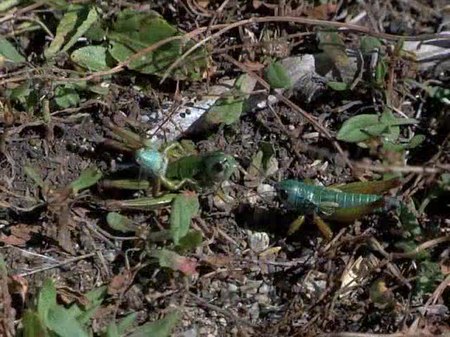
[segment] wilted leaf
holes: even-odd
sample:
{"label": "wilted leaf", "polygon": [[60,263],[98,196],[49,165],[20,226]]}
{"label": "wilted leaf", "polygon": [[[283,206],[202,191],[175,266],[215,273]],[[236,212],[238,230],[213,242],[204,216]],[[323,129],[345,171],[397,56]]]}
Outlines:
{"label": "wilted leaf", "polygon": [[25,62],[26,60],[16,49],[9,41],[4,38],[0,37],[0,67],[6,60],[6,62],[17,63],[21,62]]}
{"label": "wilted leaf", "polygon": [[133,232],[136,230],[136,226],[131,219],[116,212],[109,212],[106,219],[109,226],[113,229],[124,233]]}
{"label": "wilted leaf", "polygon": [[98,71],[110,69],[106,61],[106,48],[102,46],[87,46],[78,49],[74,51],[71,55],[72,61],[78,64],[83,67],[88,69],[91,71]]}
{"label": "wilted leaf", "polygon": [[196,268],[197,264],[195,260],[182,256],[172,251],[164,249],[152,251],[152,255],[158,258],[160,266],[169,268],[173,270],[177,270],[182,272],[187,275],[192,275],[196,273]]}
{"label": "wilted leaf", "polygon": [[84,189],[88,188],[96,184],[102,177],[102,172],[98,169],[94,167],[92,167],[85,170],[81,173],[79,178],[72,182],[70,185],[74,194],[76,194],[80,191]]}
{"label": "wilted leaf", "polygon": [[192,217],[198,213],[200,207],[198,197],[195,193],[184,193],[176,196],[173,201],[171,210],[170,221],[170,228],[173,240],[176,246],[182,237],[183,237],[187,234],[189,230]]}
{"label": "wilted leaf", "polygon": [[376,308],[386,309],[388,308],[393,309],[395,305],[395,298],[393,292],[389,288],[388,289],[384,280],[379,279],[374,282],[371,286],[369,292],[371,301],[378,307]]}
{"label": "wilted leaf", "polygon": [[265,78],[272,88],[291,88],[292,84],[287,71],[285,67],[279,62],[274,62],[269,65],[265,72]]}
{"label": "wilted leaf", "polygon": [[137,328],[129,337],[167,337],[171,336],[171,332],[175,327],[178,323],[180,319],[179,311],[173,311],[165,316],[163,319],[158,320],[154,322],[147,323]]}

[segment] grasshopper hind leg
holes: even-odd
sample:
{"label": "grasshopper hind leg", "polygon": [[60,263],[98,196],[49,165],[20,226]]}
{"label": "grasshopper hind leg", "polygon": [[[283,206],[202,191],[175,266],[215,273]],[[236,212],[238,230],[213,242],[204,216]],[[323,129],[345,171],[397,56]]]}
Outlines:
{"label": "grasshopper hind leg", "polygon": [[329,241],[332,239],[333,235],[333,233],[330,227],[321,217],[316,214],[313,215],[313,220],[316,225],[321,233],[325,239]]}

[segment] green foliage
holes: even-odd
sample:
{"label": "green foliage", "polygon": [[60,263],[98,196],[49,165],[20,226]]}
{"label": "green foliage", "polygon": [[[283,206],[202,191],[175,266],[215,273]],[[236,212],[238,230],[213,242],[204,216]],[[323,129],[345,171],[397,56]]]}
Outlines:
{"label": "green foliage", "polygon": [[345,142],[356,143],[364,142],[377,137],[381,138],[386,147],[397,151],[419,145],[424,139],[423,135],[418,135],[411,140],[409,144],[399,144],[398,148],[394,142],[396,142],[400,134],[400,130],[399,126],[417,124],[417,120],[409,118],[395,118],[389,110],[385,110],[385,112],[380,116],[376,114],[363,114],[352,117],[344,122],[337,134],[337,139]]}
{"label": "green foliage", "polygon": [[444,277],[441,271],[439,264],[432,261],[426,260],[419,263],[418,274],[418,278],[416,282],[415,291],[415,296],[421,297],[424,295],[429,294],[435,290],[437,285],[444,279]]}
{"label": "green foliage", "polygon": [[59,86],[55,88],[55,103],[61,108],[65,109],[71,107],[75,107],[79,104],[81,99],[77,90],[73,85],[62,85],[64,86]]}
{"label": "green foliage", "polygon": [[[117,19],[111,30],[107,35],[111,42],[110,54],[116,61],[121,62],[126,60],[143,49],[148,47],[165,39],[177,36],[181,36],[177,29],[168,23],[155,12],[148,13],[127,9],[118,14]],[[165,44],[159,48],[150,52],[145,53],[140,57],[132,61],[128,64],[129,68],[145,74],[152,74],[163,75],[171,64],[175,62],[181,55],[195,44],[191,41],[183,41],[179,39]],[[197,80],[201,79],[203,71],[206,66],[206,54],[203,48],[199,48],[184,61],[170,76],[179,79],[186,79]]]}
{"label": "green foliage", "polygon": [[291,87],[292,85],[291,81],[285,68],[280,62],[274,62],[269,65],[265,71],[265,78],[272,88],[281,88],[286,89]]}
{"label": "green foliage", "polygon": [[350,85],[346,83],[342,82],[328,81],[327,84],[329,87],[335,91],[344,91],[349,89],[350,87]]}
{"label": "green foliage", "polygon": [[26,61],[24,57],[17,51],[13,44],[12,44],[7,40],[4,38],[0,37],[0,67],[1,67],[3,63],[17,63],[24,62]]}
{"label": "green foliage", "polygon": [[180,314],[179,311],[175,310],[166,315],[165,317],[157,321],[144,324],[138,328],[130,335],[127,337],[147,337],[151,336],[160,337],[167,337],[171,336],[171,332],[179,322],[180,318]]}
{"label": "green foliage", "polygon": [[[57,304],[56,298],[57,293],[53,280],[47,279],[40,290],[38,295],[36,308],[28,309],[24,314],[22,322],[22,336],[27,337],[90,337],[93,335],[90,327],[90,321],[103,302],[106,294],[106,287],[100,287],[92,290],[85,295],[87,302],[86,306],[81,306],[75,303],[68,308],[62,305]],[[160,337],[169,336],[171,331],[179,321],[179,312],[175,311],[170,313],[163,318],[154,322],[147,323],[137,328],[130,336],[155,336]],[[102,336],[109,337],[123,337],[136,320],[137,315],[133,313],[121,319],[119,322],[111,322],[107,327],[106,331]]]}
{"label": "green foliage", "polygon": [[243,111],[244,107],[245,98],[240,95],[234,97],[232,96],[225,98],[220,99],[215,102],[208,111],[206,117],[207,123],[211,125],[230,125],[238,121]]}
{"label": "green foliage", "polygon": [[201,232],[196,230],[189,230],[187,234],[180,238],[179,242],[176,248],[178,252],[185,252],[193,249],[201,245],[203,241],[203,237]]}
{"label": "green foliage", "polygon": [[254,79],[250,76],[246,74],[242,74],[235,82],[234,86],[230,92],[228,92],[226,97],[220,98],[210,107],[204,117],[206,124],[206,129],[210,129],[211,126],[224,125],[230,125],[238,121],[246,108],[246,101],[250,94],[253,90],[255,85]]}
{"label": "green foliage", "polygon": [[74,194],[78,194],[81,190],[89,188],[97,183],[102,177],[102,172],[98,169],[94,167],[92,167],[85,170],[80,174],[79,178],[72,182],[70,185]]}
{"label": "green foliage", "polygon": [[136,230],[136,227],[131,219],[120,214],[116,212],[109,212],[106,219],[109,226],[110,227],[114,230],[119,231],[124,233],[133,232]]}
{"label": "green foliage", "polygon": [[88,46],[77,49],[71,55],[72,61],[85,68],[91,71],[100,71],[109,69],[109,66],[107,64],[107,49],[102,46]]}
{"label": "green foliage", "polygon": [[186,236],[189,230],[192,218],[194,216],[199,212],[200,207],[198,197],[195,193],[187,192],[176,196],[172,203],[171,213],[170,218],[170,228],[172,236],[173,241],[177,246],[181,239]]}

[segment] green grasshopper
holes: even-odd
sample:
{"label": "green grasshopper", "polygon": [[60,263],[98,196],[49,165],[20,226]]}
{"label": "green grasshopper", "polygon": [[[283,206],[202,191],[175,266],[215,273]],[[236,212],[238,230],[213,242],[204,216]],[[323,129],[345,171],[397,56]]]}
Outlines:
{"label": "green grasshopper", "polygon": [[[166,189],[170,191],[175,191],[187,185],[197,188],[206,188],[222,182],[229,179],[237,167],[237,161],[231,156],[219,151],[202,154],[195,154],[182,156],[173,160],[170,159],[170,152],[176,150],[185,152],[183,147],[178,143],[174,143],[168,146],[162,151],[160,151],[151,146],[148,142],[132,132],[110,124],[109,128],[115,137],[121,139],[121,143],[111,139],[105,140],[106,144],[125,151],[134,151],[135,159],[145,174],[149,176],[153,182],[153,194],[158,196],[161,185]],[[106,180],[101,183],[102,186],[107,188],[138,189],[146,189],[150,187],[150,182],[145,180],[127,180]]]}
{"label": "green grasshopper", "polygon": [[359,182],[329,187],[310,185],[300,181],[294,180],[285,180],[277,184],[276,188],[279,198],[288,209],[294,210],[302,214],[291,226],[289,233],[292,233],[300,227],[304,221],[306,214],[312,214],[315,223],[325,238],[330,239],[333,234],[330,228],[322,218],[334,221],[346,223],[352,222],[357,219],[371,213],[385,205],[397,204],[394,198],[387,199],[383,197],[382,193],[399,185],[399,179],[384,180],[386,181]]}

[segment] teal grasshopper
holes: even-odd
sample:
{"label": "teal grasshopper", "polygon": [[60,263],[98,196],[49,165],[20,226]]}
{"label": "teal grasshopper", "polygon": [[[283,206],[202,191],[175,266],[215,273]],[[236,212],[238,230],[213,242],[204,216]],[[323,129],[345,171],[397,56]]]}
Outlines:
{"label": "teal grasshopper", "polygon": [[304,221],[304,215],[312,214],[315,223],[325,238],[331,239],[333,234],[330,228],[322,219],[327,219],[338,222],[350,223],[357,219],[369,214],[386,205],[397,204],[396,200],[392,198],[385,198],[381,194],[399,185],[399,179],[384,180],[386,181],[359,182],[329,187],[325,187],[312,185],[296,180],[285,180],[277,184],[276,189],[279,198],[286,208],[297,211],[302,214],[291,226],[289,232],[291,233],[298,229]]}
{"label": "teal grasshopper", "polygon": [[[178,143],[170,144],[161,151],[151,146],[147,141],[131,131],[112,125],[107,125],[115,138],[119,139],[119,141],[108,139],[104,143],[113,147],[127,152],[132,151],[136,162],[139,165],[143,172],[150,180],[133,179],[111,180],[105,180],[100,183],[101,187],[106,188],[114,188],[135,190],[153,188],[153,196],[159,196],[161,185],[168,191],[176,191],[186,186],[198,189],[209,188],[228,180],[235,171],[237,167],[237,162],[232,156],[219,151],[201,154],[179,155],[185,152],[184,148]],[[173,156],[171,157],[172,152],[179,152]],[[163,202],[167,199],[162,197]]]}

